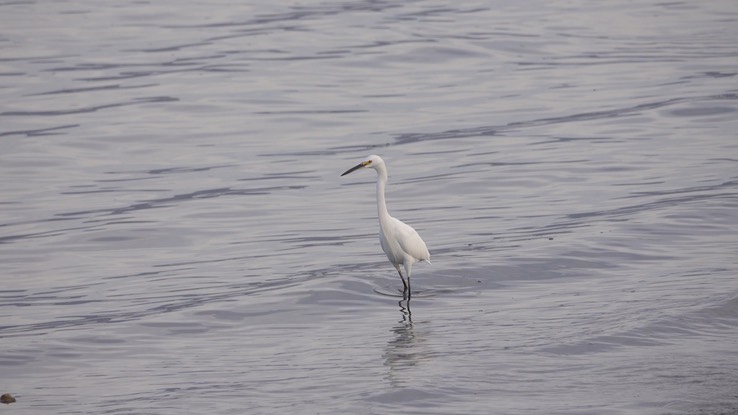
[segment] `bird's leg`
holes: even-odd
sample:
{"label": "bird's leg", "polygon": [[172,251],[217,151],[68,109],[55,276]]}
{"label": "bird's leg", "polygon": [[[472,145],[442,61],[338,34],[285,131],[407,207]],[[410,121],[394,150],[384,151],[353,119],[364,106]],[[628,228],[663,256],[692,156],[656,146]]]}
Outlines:
{"label": "bird's leg", "polygon": [[404,289],[403,290],[403,295],[408,289],[408,285],[405,280],[405,279],[402,274],[402,273],[398,267],[398,274],[400,275],[403,285]]}
{"label": "bird's leg", "polygon": [[403,296],[404,298],[404,293],[407,289],[407,285],[404,277],[402,273],[401,268],[399,264],[393,264],[395,267],[403,283],[403,287],[404,287],[403,292]]}
{"label": "bird's leg", "polygon": [[404,265],[407,277],[407,285],[406,283],[407,296],[408,302],[409,302],[411,295],[411,290],[410,283],[412,268],[412,263],[410,262],[405,262],[405,264]]}

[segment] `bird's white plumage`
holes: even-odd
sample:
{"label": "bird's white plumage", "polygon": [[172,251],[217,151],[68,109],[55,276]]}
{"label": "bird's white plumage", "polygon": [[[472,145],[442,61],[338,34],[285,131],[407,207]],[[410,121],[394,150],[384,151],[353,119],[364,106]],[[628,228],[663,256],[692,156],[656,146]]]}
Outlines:
{"label": "bird's white plumage", "polygon": [[[419,235],[413,228],[401,221],[389,215],[385,200],[385,189],[388,179],[387,168],[382,158],[376,155],[372,155],[359,164],[343,173],[342,176],[361,168],[373,168],[377,173],[377,207],[380,226],[379,238],[381,246],[390,261],[395,267],[399,273],[408,296],[410,295],[409,285],[412,269],[412,265],[420,261],[430,262],[430,255],[425,243]],[[402,274],[401,265],[404,269],[407,277],[407,284]]]}

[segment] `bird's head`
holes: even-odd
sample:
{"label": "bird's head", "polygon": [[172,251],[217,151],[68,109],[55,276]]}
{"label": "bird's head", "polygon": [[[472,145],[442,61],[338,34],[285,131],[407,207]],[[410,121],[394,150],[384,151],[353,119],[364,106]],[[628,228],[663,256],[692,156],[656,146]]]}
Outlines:
{"label": "bird's head", "polygon": [[344,176],[352,172],[361,168],[372,168],[377,170],[384,166],[384,162],[382,158],[376,155],[371,155],[360,163],[344,172],[341,176]]}

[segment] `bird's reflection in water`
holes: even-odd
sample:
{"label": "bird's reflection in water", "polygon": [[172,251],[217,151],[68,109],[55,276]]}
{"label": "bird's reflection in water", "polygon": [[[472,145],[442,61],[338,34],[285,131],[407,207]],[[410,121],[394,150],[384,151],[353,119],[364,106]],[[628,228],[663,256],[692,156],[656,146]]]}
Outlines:
{"label": "bird's reflection in water", "polygon": [[390,330],[393,334],[386,347],[384,355],[385,359],[385,365],[390,369],[386,377],[393,387],[399,387],[407,385],[412,376],[407,370],[418,365],[430,354],[427,349],[423,347],[425,341],[421,333],[414,327],[410,307],[410,302],[407,298],[398,302],[402,318]]}
{"label": "bird's reflection in water", "polygon": [[399,323],[405,323],[412,326],[412,315],[410,307],[410,302],[409,291],[408,295],[398,302],[399,307],[402,315],[402,319]]}

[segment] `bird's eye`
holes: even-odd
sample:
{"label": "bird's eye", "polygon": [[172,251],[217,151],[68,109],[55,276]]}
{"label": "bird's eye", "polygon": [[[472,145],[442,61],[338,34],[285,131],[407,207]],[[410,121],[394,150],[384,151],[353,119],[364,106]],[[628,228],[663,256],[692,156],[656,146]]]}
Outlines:
{"label": "bird's eye", "polygon": [[365,166],[371,165],[372,161],[370,160],[369,160],[365,162]]}

